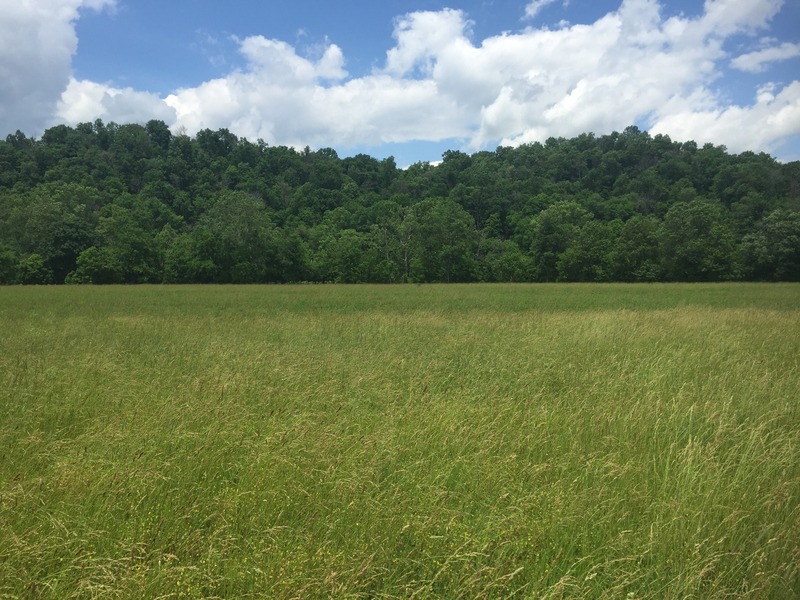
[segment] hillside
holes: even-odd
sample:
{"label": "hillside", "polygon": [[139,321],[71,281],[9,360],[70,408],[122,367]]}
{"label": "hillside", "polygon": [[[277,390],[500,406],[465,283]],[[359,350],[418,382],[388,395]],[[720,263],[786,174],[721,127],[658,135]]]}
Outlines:
{"label": "hillside", "polygon": [[448,150],[439,165],[419,163],[400,170],[392,157],[381,160],[365,155],[341,158],[331,148],[298,150],[240,139],[226,130],[198,132],[195,137],[173,135],[162,121],[121,125],[100,122],[52,127],[37,141],[18,132],[0,143],[0,284],[111,283],[423,282],[800,280],[800,162],[782,164],[765,154],[729,154],[724,147],[675,141],[632,128],[599,137],[593,134],[471,154]]}

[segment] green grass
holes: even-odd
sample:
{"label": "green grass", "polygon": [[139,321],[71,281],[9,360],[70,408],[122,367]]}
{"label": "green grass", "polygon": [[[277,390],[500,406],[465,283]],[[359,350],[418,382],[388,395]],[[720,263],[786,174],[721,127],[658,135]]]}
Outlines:
{"label": "green grass", "polygon": [[800,285],[707,285],[220,286],[0,288],[0,598],[796,598],[800,587]]}

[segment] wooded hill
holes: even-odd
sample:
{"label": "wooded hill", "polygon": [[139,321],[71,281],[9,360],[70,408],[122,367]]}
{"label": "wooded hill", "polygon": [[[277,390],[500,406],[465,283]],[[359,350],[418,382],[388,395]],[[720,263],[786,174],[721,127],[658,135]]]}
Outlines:
{"label": "wooded hill", "polygon": [[800,162],[782,164],[765,154],[729,154],[724,147],[677,142],[633,128],[598,137],[593,134],[471,154],[448,150],[439,165],[418,163],[400,170],[391,157],[380,161],[364,154],[341,159],[332,148],[299,151],[241,139],[226,130],[202,130],[193,137],[172,134],[164,122],[121,125],[99,122],[52,127],[37,140],[18,133],[0,141],[0,284],[187,282],[251,283],[266,282],[671,281],[800,280]]}

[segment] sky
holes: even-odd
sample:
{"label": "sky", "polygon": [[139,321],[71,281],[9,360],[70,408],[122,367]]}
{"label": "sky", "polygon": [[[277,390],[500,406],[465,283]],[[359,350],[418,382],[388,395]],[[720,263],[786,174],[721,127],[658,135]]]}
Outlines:
{"label": "sky", "polygon": [[631,125],[677,140],[724,145],[731,152],[766,152],[782,161],[800,160],[800,0],[402,0],[290,0],[0,0],[0,137],[18,130],[38,138],[48,126],[94,121],[126,123],[163,119],[176,133],[225,128],[249,140],[296,147],[333,147],[342,157],[363,153],[379,158],[394,156],[399,166],[440,159],[444,150],[480,151],[591,132],[601,136]]}

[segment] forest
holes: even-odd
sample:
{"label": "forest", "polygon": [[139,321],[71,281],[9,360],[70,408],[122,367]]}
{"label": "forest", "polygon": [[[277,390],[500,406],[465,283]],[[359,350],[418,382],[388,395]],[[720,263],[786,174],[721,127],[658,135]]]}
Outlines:
{"label": "forest", "polygon": [[124,283],[457,282],[501,282],[800,281],[800,162],[781,163],[764,153],[731,154],[722,146],[676,141],[632,127],[607,135],[589,134],[469,154],[447,150],[438,164],[417,163],[401,170],[392,157],[380,160],[364,154],[342,158],[331,148],[301,150],[242,139],[227,130],[202,130],[194,136],[173,133],[162,121],[122,125],[98,122],[51,127],[37,140],[18,132],[0,142],[0,284]]}

